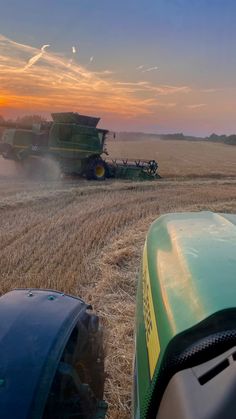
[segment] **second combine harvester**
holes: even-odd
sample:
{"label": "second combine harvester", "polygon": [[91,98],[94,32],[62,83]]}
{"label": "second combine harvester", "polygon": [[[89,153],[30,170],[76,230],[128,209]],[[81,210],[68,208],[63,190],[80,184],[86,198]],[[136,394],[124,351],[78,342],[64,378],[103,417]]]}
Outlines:
{"label": "second combine harvester", "polygon": [[100,118],[87,116],[71,112],[65,113],[52,113],[52,122],[47,122],[40,125],[30,126],[25,126],[9,122],[2,123],[5,127],[0,144],[0,154],[5,158],[21,162],[31,157],[50,157],[57,161],[60,167],[61,172],[65,174],[85,176],[87,179],[102,180],[109,177],[135,179],[140,180],[160,178],[157,172],[158,165],[155,160],[147,160],[135,159],[131,160],[125,159],[108,160],[103,158],[102,155],[108,155],[105,145],[105,140],[109,131],[104,129],[97,128]]}

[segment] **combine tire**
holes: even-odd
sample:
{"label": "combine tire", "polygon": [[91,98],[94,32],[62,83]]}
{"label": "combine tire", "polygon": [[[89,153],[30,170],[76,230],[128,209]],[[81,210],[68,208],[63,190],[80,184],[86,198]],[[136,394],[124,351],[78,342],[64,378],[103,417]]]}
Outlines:
{"label": "combine tire", "polygon": [[106,163],[101,159],[94,159],[89,162],[88,165],[86,173],[86,176],[88,180],[104,180],[106,176],[107,169],[106,167]]}

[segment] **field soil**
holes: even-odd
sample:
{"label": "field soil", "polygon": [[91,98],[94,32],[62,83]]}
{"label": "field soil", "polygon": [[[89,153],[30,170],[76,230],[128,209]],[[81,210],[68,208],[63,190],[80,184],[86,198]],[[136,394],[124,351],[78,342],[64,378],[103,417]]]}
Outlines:
{"label": "field soil", "polygon": [[136,157],[158,160],[163,180],[140,182],[113,180],[102,182],[90,182],[83,180],[45,180],[45,169],[42,177],[30,178],[12,162],[0,159],[0,245],[1,251],[0,266],[1,294],[17,287],[30,287],[51,288],[80,296],[92,305],[101,318],[105,330],[106,364],[107,375],[105,396],[109,404],[109,418],[125,419],[130,417],[131,401],[132,367],[134,335],[135,298],[138,274],[144,241],[150,223],[160,215],[168,212],[205,210],[236,213],[236,147],[219,144],[192,143],[168,141],[131,142],[116,142],[107,145],[113,157]]}

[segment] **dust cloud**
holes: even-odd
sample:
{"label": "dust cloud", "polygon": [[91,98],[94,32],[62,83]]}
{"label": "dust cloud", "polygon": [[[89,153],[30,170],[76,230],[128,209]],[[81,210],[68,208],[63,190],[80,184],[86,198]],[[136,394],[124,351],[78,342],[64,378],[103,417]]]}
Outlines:
{"label": "dust cloud", "polygon": [[1,157],[0,158],[0,178],[14,178],[19,176],[20,174],[20,168],[17,162],[11,161],[12,160],[7,160]]}
{"label": "dust cloud", "polygon": [[35,181],[61,180],[61,171],[59,165],[55,160],[48,158],[35,158],[31,157],[26,160],[21,162],[17,162],[12,160],[8,160],[0,157],[0,179],[25,179]]}

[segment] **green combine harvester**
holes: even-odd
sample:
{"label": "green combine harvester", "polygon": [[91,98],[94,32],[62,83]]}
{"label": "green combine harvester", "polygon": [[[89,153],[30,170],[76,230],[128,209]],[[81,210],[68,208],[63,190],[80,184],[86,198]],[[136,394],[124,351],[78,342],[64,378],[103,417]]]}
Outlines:
{"label": "green combine harvester", "polygon": [[[236,215],[202,212],[169,214],[159,217],[151,226],[146,239],[138,284],[136,316],[133,399],[132,419],[234,419],[236,415],[236,223]],[[78,298],[55,291],[34,289],[17,289],[0,297],[0,418],[9,419],[105,419],[107,406],[103,399],[104,379],[104,359],[101,328],[98,317],[91,311],[91,307]]]}
{"label": "green combine harvester", "polygon": [[108,130],[97,128],[100,118],[92,117],[69,112],[67,113],[53,113],[52,116],[53,121],[31,127],[27,126],[17,126],[16,124],[6,122],[4,131],[0,143],[0,153],[4,158],[22,162],[31,157],[49,157],[58,162],[61,173],[68,175],[78,175],[86,177],[87,179],[102,180],[106,178],[124,178],[138,180],[147,180],[160,178],[157,172],[158,166],[157,162],[154,160],[149,161],[137,159],[129,160],[128,159],[110,160],[102,157],[108,155],[105,145],[105,141],[108,134]]}

